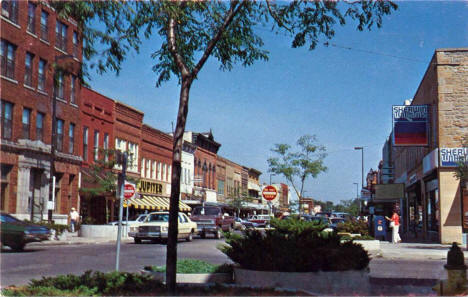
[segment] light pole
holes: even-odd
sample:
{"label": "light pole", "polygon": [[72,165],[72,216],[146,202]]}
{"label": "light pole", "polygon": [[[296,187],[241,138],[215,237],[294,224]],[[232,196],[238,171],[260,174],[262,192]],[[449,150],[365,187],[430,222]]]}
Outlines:
{"label": "light pole", "polygon": [[356,185],[356,198],[359,204],[359,216],[361,212],[361,200],[359,198],[358,189],[359,183],[352,183]]}
{"label": "light pole", "polygon": [[270,174],[269,186],[270,185],[272,184],[272,176],[275,176],[275,174]]}
{"label": "light pole", "polygon": [[58,68],[57,64],[59,60],[69,58],[73,58],[73,55],[58,55],[60,56],[55,56],[53,68],[53,81],[52,104],[52,125],[51,142],[50,165],[50,178],[49,185],[48,214],[48,222],[51,223],[52,221],[54,205],[55,193],[55,154],[57,137],[56,124],[56,102],[58,82],[58,75],[63,74],[63,70]]}

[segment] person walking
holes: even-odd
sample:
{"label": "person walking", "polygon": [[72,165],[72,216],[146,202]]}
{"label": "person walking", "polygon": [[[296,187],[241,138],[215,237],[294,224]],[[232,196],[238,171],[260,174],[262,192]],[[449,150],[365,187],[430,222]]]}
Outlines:
{"label": "person walking", "polygon": [[70,219],[70,229],[72,233],[74,233],[77,225],[79,221],[79,214],[75,209],[73,206],[69,215]]}
{"label": "person walking", "polygon": [[396,210],[394,210],[391,218],[389,218],[386,216],[385,218],[390,221],[390,226],[392,229],[392,243],[400,243],[401,241],[400,235],[399,234],[400,218]]}

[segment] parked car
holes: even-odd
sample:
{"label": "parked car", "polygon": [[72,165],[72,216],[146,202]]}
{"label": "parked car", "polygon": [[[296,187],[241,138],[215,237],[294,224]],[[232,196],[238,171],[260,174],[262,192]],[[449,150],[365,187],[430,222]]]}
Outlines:
{"label": "parked car", "polygon": [[332,223],[331,219],[327,217],[323,216],[311,216],[310,219],[310,221],[315,222],[319,222],[326,225],[327,227],[323,230],[329,232],[331,232],[335,230],[331,227]]}
{"label": "parked car", "polygon": [[8,246],[15,251],[19,251],[23,250],[26,244],[32,242],[39,242],[44,240],[48,240],[50,235],[50,231],[47,227],[41,226],[35,224],[22,221],[16,218],[5,212],[0,212],[1,218],[1,241],[2,245]]}
{"label": "parked car", "polygon": [[229,215],[222,207],[218,206],[199,206],[192,209],[191,220],[197,223],[197,233],[203,238],[205,238],[207,234],[211,233],[218,239],[222,237],[222,231],[231,231],[234,227],[234,217]]}
{"label": "parked car", "polygon": [[[128,226],[133,225],[137,223],[142,223],[148,215],[149,214],[141,214],[137,216],[136,219],[132,219],[128,221]],[[109,222],[108,225],[118,225],[118,221],[112,221],[114,222]],[[122,225],[126,225],[127,222],[125,216],[122,220]]]}
{"label": "parked car", "polygon": [[332,213],[330,212],[317,212],[315,215],[315,216],[320,217],[331,217]]}
{"label": "parked car", "polygon": [[254,215],[248,218],[249,223],[250,222],[255,223],[259,226],[257,227],[268,227],[270,223],[271,216],[269,215]]}
{"label": "parked car", "polygon": [[236,222],[235,227],[236,229],[236,224],[240,224],[241,226],[238,230],[242,230],[254,228],[258,227],[258,224],[256,223],[245,220],[238,218],[236,218]]}
{"label": "parked car", "polygon": [[[168,236],[169,216],[169,212],[165,211],[166,212],[153,212],[149,214],[144,221],[136,226],[130,227],[129,237],[133,237],[136,244],[140,244],[142,240],[148,240],[155,241],[166,240]],[[191,220],[186,214],[179,212],[178,217],[179,220],[178,225],[178,238],[183,238],[191,242],[197,229],[197,224]]]}
{"label": "parked car", "polygon": [[348,213],[342,212],[333,212],[331,215],[331,217],[335,217],[345,219],[346,221],[353,220],[353,216]]}
{"label": "parked car", "polygon": [[234,230],[241,230],[241,231],[246,229],[245,225],[242,223],[243,221],[241,218],[237,217],[235,217],[234,222]]}
{"label": "parked car", "polygon": [[337,225],[341,223],[343,223],[347,220],[344,218],[340,218],[342,217],[332,218],[334,217],[330,218],[330,223],[329,227],[333,229],[334,230],[336,230]]}

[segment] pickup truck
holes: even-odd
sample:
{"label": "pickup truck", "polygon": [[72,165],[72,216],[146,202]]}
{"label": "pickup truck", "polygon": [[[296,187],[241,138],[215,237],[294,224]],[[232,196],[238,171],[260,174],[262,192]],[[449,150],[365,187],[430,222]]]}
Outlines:
{"label": "pickup truck", "polygon": [[201,236],[201,238],[205,238],[207,234],[212,234],[218,239],[222,237],[222,231],[231,231],[234,226],[234,217],[229,215],[228,213],[223,213],[223,208],[216,206],[198,206],[193,209],[190,219],[197,223],[197,234]]}

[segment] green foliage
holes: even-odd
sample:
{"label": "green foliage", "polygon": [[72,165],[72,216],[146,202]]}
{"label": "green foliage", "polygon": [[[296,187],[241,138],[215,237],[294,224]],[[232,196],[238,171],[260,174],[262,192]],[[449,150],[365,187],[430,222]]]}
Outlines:
{"label": "green foliage", "polygon": [[154,280],[148,276],[138,274],[122,272],[113,272],[107,273],[87,271],[84,274],[79,276],[70,274],[53,277],[44,277],[39,280],[31,280],[29,284],[25,287],[2,291],[2,294],[13,296],[85,296],[108,295],[132,295],[136,292],[146,292],[154,289],[163,288],[163,284]]}
{"label": "green foliage", "polygon": [[342,223],[337,224],[336,231],[339,232],[346,232],[356,234],[361,234],[361,236],[365,236],[369,235],[369,227],[367,223],[365,221],[361,220],[354,220],[350,221],[346,221]]}
{"label": "green foliage", "polygon": [[359,206],[360,200],[356,198],[352,199],[346,200],[341,200],[339,204],[336,205],[332,208],[337,212],[344,212],[348,213],[353,216],[355,216],[359,215]]}
{"label": "green foliage", "polygon": [[267,230],[263,233],[258,230],[244,230],[243,235],[233,234],[227,234],[226,239],[227,244],[218,248],[233,261],[243,268],[255,270],[297,272],[356,270],[366,269],[370,260],[367,253],[360,245],[356,245],[351,242],[342,243],[340,238],[336,233],[322,231],[327,227],[317,222],[309,222],[292,218],[287,220],[280,220],[272,219],[271,224],[275,229]]}
{"label": "green foliage", "polygon": [[[177,261],[176,269],[177,273],[184,273],[188,274],[197,273],[219,273],[228,272],[226,273],[232,272],[232,265],[228,264],[216,265],[200,260],[194,259],[182,259]],[[158,272],[166,272],[166,266],[144,266],[145,270],[148,270]]]}

